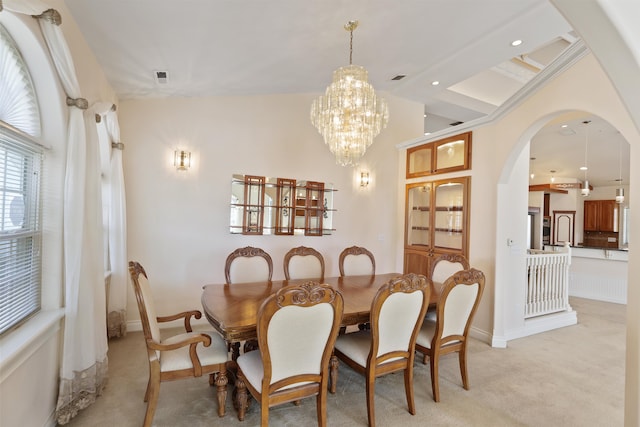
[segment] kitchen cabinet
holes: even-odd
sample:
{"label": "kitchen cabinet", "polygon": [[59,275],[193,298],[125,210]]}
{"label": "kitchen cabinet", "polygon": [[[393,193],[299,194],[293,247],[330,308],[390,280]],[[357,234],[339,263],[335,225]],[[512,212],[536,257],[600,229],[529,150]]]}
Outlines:
{"label": "kitchen cabinet", "polygon": [[467,170],[471,168],[471,132],[467,132],[462,134],[414,147],[407,150],[406,169],[406,178],[412,178],[433,175],[463,170]]}
{"label": "kitchen cabinet", "polygon": [[618,232],[618,205],[615,200],[590,200],[584,202],[584,232],[593,231]]}
{"label": "kitchen cabinet", "polygon": [[442,253],[457,253],[468,257],[469,199],[470,177],[459,177],[450,179],[406,184],[405,231],[404,273],[410,272],[427,275],[430,270],[432,260]]}

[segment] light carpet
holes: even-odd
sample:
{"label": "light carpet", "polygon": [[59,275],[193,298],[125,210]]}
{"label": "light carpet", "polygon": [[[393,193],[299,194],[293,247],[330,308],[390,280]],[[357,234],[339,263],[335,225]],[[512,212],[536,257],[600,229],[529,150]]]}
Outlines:
{"label": "light carpet", "polygon": [[[532,426],[582,427],[587,426],[622,426],[624,410],[625,306],[571,297],[570,303],[578,315],[579,324],[508,342],[508,348],[498,349],[476,340],[471,340],[468,357],[470,390],[463,390],[456,354],[445,356],[440,363],[440,384],[441,402],[435,403],[432,398],[429,367],[421,363],[421,355],[417,354],[414,372],[414,387],[417,413],[414,417],[408,413],[401,372],[377,378],[375,398],[377,426]],[[66,426],[72,427],[142,426],[146,407],[143,401],[148,375],[145,346],[142,332],[130,332],[125,338],[109,341],[109,380],[104,393],[93,405],[83,411]],[[208,387],[208,377],[161,383],[158,407],[154,419],[154,426],[255,426],[260,424],[260,407],[254,400],[243,422],[238,421],[229,392],[225,417],[218,418],[214,387]],[[367,418],[364,378],[341,363],[339,370],[337,393],[328,395],[328,426],[367,426]],[[316,425],[316,398],[306,398],[299,406],[284,404],[270,410],[270,426]]]}

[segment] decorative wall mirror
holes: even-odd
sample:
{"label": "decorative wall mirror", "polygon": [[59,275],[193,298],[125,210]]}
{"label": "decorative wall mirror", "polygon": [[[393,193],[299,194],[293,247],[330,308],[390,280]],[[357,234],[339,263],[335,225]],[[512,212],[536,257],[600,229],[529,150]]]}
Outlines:
{"label": "decorative wall mirror", "polygon": [[317,236],[328,235],[335,231],[332,227],[333,207],[333,185],[325,183],[284,178],[272,178],[250,175],[233,175],[231,185],[230,230],[231,234],[260,235],[302,235]]}

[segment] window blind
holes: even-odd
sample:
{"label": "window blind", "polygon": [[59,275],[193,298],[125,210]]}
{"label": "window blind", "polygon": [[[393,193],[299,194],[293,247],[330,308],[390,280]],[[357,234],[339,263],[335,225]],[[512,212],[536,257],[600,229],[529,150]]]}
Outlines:
{"label": "window blind", "polygon": [[29,137],[18,131],[14,132],[9,126],[0,126],[0,335],[18,325],[40,310],[41,304],[41,229],[40,186],[43,155],[42,147],[31,141]]}

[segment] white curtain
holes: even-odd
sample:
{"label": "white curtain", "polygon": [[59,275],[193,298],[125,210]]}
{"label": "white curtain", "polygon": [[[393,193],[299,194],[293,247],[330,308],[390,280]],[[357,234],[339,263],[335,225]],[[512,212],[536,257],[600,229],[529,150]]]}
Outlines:
{"label": "white curtain", "polygon": [[120,140],[120,132],[117,113],[114,105],[107,104],[102,106],[101,121],[99,125],[104,127],[105,132],[99,132],[103,179],[107,183],[103,187],[103,202],[106,228],[108,232],[107,243],[107,263],[110,274],[109,280],[107,332],[109,338],[126,336],[126,312],[128,277],[128,267],[126,247],[126,207],[123,165],[123,153],[124,145]]}
{"label": "white curtain", "polygon": [[88,101],[82,99],[73,61],[60,26],[60,15],[39,0],[4,0],[4,9],[36,16],[62,85],[68,97],[69,115],[67,134],[67,152],[64,191],[64,218],[63,222],[65,314],[63,344],[60,375],[60,383],[56,417],[59,424],[65,424],[82,409],[91,404],[102,391],[107,377],[106,305],[105,301],[101,199],[97,132],[94,124],[95,112],[87,111]]}

